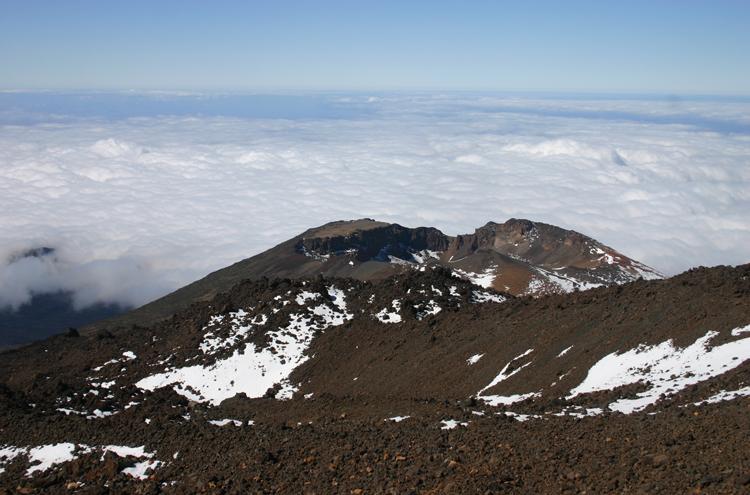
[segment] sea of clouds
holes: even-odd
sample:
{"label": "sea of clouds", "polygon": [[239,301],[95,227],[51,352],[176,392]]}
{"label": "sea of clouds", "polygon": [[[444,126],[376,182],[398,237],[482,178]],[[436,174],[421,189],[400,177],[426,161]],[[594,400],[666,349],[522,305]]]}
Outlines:
{"label": "sea of clouds", "polygon": [[[412,227],[434,226],[451,235],[468,233],[490,221],[525,218],[579,231],[670,276],[697,265],[750,263],[750,102],[746,99],[676,99],[474,94],[302,95],[269,103],[257,114],[258,96],[139,94],[135,109],[122,95],[4,94],[0,108],[0,308],[16,308],[36,293],[72,290],[77,308],[101,302],[137,307],[237,260],[252,256],[308,229],[335,220],[368,217]],[[53,252],[28,256],[32,249],[53,248]]]}

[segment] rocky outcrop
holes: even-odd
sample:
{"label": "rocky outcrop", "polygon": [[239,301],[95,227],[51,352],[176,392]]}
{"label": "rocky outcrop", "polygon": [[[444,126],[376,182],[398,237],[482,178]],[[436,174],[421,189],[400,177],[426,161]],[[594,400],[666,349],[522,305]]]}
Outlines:
{"label": "rocky outcrop", "polygon": [[387,226],[364,230],[356,230],[350,233],[327,237],[308,237],[300,240],[295,247],[296,251],[301,254],[317,256],[323,259],[342,254],[354,254],[357,261],[364,262],[372,260],[379,261],[388,261],[389,256],[416,263],[413,254],[426,250],[440,252],[447,250],[451,239],[436,229],[423,227],[411,229],[403,227],[397,224],[392,224]]}

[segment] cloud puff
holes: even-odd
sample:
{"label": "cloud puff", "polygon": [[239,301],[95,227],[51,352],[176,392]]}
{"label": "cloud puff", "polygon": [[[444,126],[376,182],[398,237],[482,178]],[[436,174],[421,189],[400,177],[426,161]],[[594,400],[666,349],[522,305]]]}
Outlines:
{"label": "cloud puff", "polygon": [[125,256],[112,260],[95,260],[78,264],[68,262],[55,256],[54,253],[44,256],[26,256],[7,265],[0,273],[0,300],[6,308],[18,309],[19,306],[29,301],[33,293],[55,292],[62,291],[71,292],[73,296],[73,305],[75,309],[83,309],[99,302],[107,302],[116,303],[124,307],[137,307],[159,297],[174,287],[174,281],[169,279],[170,270],[153,270],[149,265],[129,256]]}
{"label": "cloud puff", "polygon": [[[96,302],[140,305],[219,268],[258,253],[307,229],[333,220],[371,217],[408,226],[431,225],[453,235],[469,232],[489,221],[518,217],[550,223],[582,232],[669,275],[697,265],[736,264],[750,262],[746,246],[750,244],[750,105],[743,102],[681,101],[679,107],[654,101],[520,98],[507,96],[369,95],[330,96],[351,118],[258,119],[227,116],[147,116],[108,120],[98,117],[55,118],[26,125],[3,125],[0,145],[0,306],[19,306],[35,292],[72,290],[80,307]],[[19,254],[38,247],[54,247],[54,256],[19,258]]]}

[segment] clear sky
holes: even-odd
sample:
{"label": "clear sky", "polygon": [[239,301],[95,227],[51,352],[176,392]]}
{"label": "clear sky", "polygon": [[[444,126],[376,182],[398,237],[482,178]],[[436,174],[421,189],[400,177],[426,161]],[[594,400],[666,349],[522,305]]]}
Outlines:
{"label": "clear sky", "polygon": [[530,2],[448,1],[156,1],[0,0],[0,89],[346,90],[355,89],[551,91],[750,94],[750,3],[746,1],[534,1]]}

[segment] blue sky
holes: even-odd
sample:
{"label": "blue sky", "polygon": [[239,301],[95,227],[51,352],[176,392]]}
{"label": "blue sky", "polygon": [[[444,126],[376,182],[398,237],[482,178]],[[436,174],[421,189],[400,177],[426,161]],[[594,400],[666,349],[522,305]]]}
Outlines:
{"label": "blue sky", "polygon": [[199,90],[466,90],[750,94],[750,1],[613,2],[349,1],[200,2],[190,1],[85,1],[1,0],[0,9],[0,89],[176,89]]}

